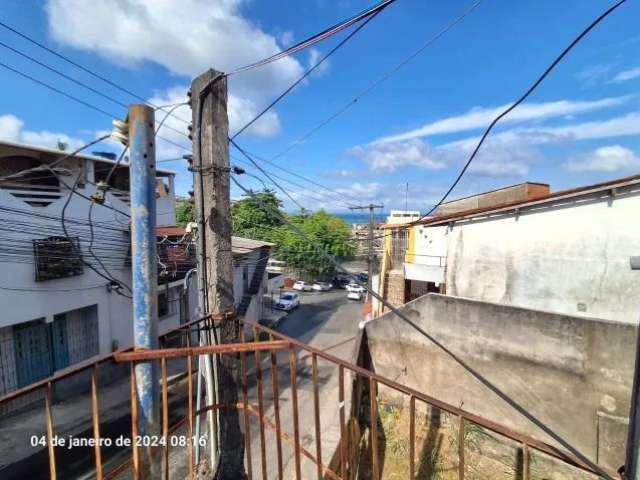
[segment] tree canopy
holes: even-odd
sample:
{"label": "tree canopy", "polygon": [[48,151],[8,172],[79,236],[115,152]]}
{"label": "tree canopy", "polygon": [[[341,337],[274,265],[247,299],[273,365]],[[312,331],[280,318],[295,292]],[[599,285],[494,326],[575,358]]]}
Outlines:
{"label": "tree canopy", "polygon": [[[282,202],[277,197],[274,191],[266,189],[251,196],[245,196],[231,205],[233,235],[275,243],[274,257],[294,268],[311,276],[332,276],[335,272],[333,265],[324,258],[316,247],[285,225],[282,218],[287,219],[293,223],[314,243],[339,260],[351,259],[355,253],[355,246],[350,240],[351,233],[349,225],[341,218],[322,210],[312,213],[304,211],[300,214],[290,215],[282,210]],[[195,220],[195,209],[192,201],[182,200],[177,203],[176,214],[178,223],[184,225]],[[274,210],[280,213],[275,215]]]}
{"label": "tree canopy", "polygon": [[195,222],[195,207],[193,201],[186,199],[182,199],[177,201],[176,206],[176,220],[179,225],[184,226],[191,222]]}

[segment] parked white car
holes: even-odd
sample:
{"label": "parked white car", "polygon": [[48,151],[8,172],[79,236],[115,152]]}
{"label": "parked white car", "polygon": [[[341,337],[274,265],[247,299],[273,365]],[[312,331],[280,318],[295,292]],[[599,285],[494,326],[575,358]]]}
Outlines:
{"label": "parked white car", "polygon": [[290,311],[298,307],[300,304],[299,296],[295,293],[291,292],[287,292],[282,294],[274,303],[274,307],[286,311]]}
{"label": "parked white car", "polygon": [[292,289],[296,290],[301,291],[312,291],[312,286],[310,283],[303,281],[296,281],[293,285]]}
{"label": "parked white car", "polygon": [[363,296],[364,295],[360,292],[356,291],[349,291],[347,295],[347,298],[350,300],[354,300],[358,301],[362,300]]}
{"label": "parked white car", "polygon": [[333,284],[328,282],[315,282],[312,286],[313,290],[316,291],[327,291],[332,289],[333,288]]}
{"label": "parked white car", "polygon": [[345,287],[348,292],[353,293],[351,292],[363,294],[365,292],[365,288],[362,286],[358,284],[354,283],[350,283]]}

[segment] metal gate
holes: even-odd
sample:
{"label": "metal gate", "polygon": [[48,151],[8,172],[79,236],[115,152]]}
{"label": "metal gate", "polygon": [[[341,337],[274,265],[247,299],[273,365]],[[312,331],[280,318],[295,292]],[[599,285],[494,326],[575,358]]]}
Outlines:
{"label": "metal gate", "polygon": [[52,375],[55,371],[65,368],[70,365],[67,337],[66,315],[54,315],[54,322],[45,324],[44,319],[19,324],[13,327],[15,360],[19,388],[25,386]]}

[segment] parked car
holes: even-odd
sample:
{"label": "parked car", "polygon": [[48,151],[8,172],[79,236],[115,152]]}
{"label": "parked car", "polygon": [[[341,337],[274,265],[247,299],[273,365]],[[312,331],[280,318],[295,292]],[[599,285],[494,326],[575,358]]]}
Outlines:
{"label": "parked car", "polygon": [[350,294],[351,292],[363,294],[365,292],[365,288],[362,286],[358,284],[354,283],[349,283],[345,288]]}
{"label": "parked car", "polygon": [[300,305],[300,302],[298,294],[292,292],[288,292],[280,295],[280,297],[274,302],[274,307],[286,311],[290,311],[296,308]]}
{"label": "parked car", "polygon": [[313,290],[318,291],[327,291],[332,289],[333,288],[333,284],[328,282],[322,282],[318,281],[320,282],[314,282],[312,286]]}
{"label": "parked car", "polygon": [[360,292],[356,291],[349,291],[347,295],[347,298],[350,300],[354,300],[358,301],[362,300],[363,296],[364,295]]}
{"label": "parked car", "polygon": [[342,277],[335,277],[333,281],[333,285],[334,285],[338,288],[345,289],[348,284],[351,283],[349,279]]}
{"label": "parked car", "polygon": [[367,282],[369,278],[368,272],[363,272],[365,271],[358,273],[358,279],[362,282]]}
{"label": "parked car", "polygon": [[293,289],[300,291],[312,291],[312,286],[310,283],[303,281],[296,281],[293,285]]}

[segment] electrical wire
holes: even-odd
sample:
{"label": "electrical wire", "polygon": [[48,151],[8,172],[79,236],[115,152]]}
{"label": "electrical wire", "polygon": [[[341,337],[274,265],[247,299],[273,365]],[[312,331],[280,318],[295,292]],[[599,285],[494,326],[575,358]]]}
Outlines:
{"label": "electrical wire", "polygon": [[485,140],[495,125],[523,102],[542,82],[573,48],[592,30],[603,20],[628,0],[621,0],[616,3],[606,10],[593,21],[566,47],[533,83],[519,98],[496,117],[493,120],[486,129],[456,178],[443,196],[427,213],[417,220],[404,225],[403,228],[407,228],[420,222],[431,215],[448,197],[449,195],[458,184],[473,161]]}
{"label": "electrical wire", "polygon": [[433,36],[429,38],[426,42],[396,65],[385,73],[366,88],[355,96],[334,113],[321,122],[306,133],[292,142],[283,150],[271,158],[271,162],[283,156],[298,145],[302,144],[309,138],[359,102],[363,98],[413,60],[468,16],[480,5],[482,0],[477,0],[466,10]]}
{"label": "electrical wire", "polygon": [[[265,169],[270,175],[281,180],[282,181],[302,189],[308,197],[319,202],[330,203],[348,208],[352,207],[354,204],[348,203],[341,199],[345,197],[352,198],[349,195],[341,193],[336,190],[333,190],[328,187],[322,187],[333,194],[332,197],[326,198],[311,193],[307,187],[277,174],[272,171]],[[236,157],[230,156],[234,161],[250,167],[248,168],[254,168],[252,163],[246,161]],[[245,150],[246,153],[250,155],[256,160],[257,160],[255,155]],[[313,180],[308,179],[308,183],[316,184]],[[289,171],[278,167],[278,170]],[[321,183],[316,185],[321,187]]]}
{"label": "electrical wire", "polygon": [[[92,270],[97,274],[110,282],[120,286],[120,287],[124,286],[131,293],[131,288],[123,282],[116,279],[111,275],[109,271],[105,268],[106,275],[101,272],[90,263],[84,259],[81,252],[72,239],[67,230],[65,223],[65,217],[66,211],[70,203],[72,196],[72,192],[75,191],[77,187],[83,170],[80,170],[75,180],[72,188],[61,211],[60,221],[64,235],[68,240],[74,251],[75,249],[78,258],[81,262]],[[119,291],[119,288],[115,288],[115,292],[130,299],[131,297]]]}
{"label": "electrical wire", "polygon": [[[290,191],[304,197],[308,197],[313,200],[321,204],[331,204],[345,208],[349,208],[351,205],[337,199],[320,197],[316,193],[312,193],[306,186],[279,175],[271,171],[267,171],[271,176],[302,190],[296,190],[290,189]],[[248,162],[239,159],[233,159],[237,162],[240,162],[246,165],[252,165]],[[255,176],[257,178],[264,184],[264,182],[259,177]],[[245,171],[246,174],[250,176],[249,172]],[[254,167],[246,167],[250,169]],[[242,170],[247,170],[243,168]]]}
{"label": "electrical wire", "polygon": [[324,258],[337,270],[350,277],[356,283],[362,286],[371,296],[379,301],[387,308],[402,320],[438,347],[482,384],[561,445],[591,469],[609,480],[614,480],[609,474],[574,447],[562,437],[508,395],[441,342],[419,326],[396,307],[392,305],[377,293],[359,280],[357,276],[347,270],[341,265],[319,245],[307,236],[299,227],[265,203],[257,196],[243,186],[235,177],[231,175],[231,180],[248,195],[252,196],[256,202],[260,204],[264,210],[270,210],[297,235],[305,240]]}
{"label": "electrical wire", "polygon": [[242,154],[258,169],[279,189],[293,202],[302,210],[305,208],[298,202],[293,197],[288,191],[277,182],[245,152],[231,137],[229,140],[232,145]]}
{"label": "electrical wire", "polygon": [[[114,114],[77,97],[61,90],[54,86],[40,80],[34,77],[8,65],[0,61],[0,66],[16,74],[71,100],[110,118],[116,120],[120,119]],[[162,136],[155,135],[160,139],[167,143],[172,145],[185,151],[190,152],[188,148]],[[188,138],[188,136],[182,132],[178,132],[180,133]]]}
{"label": "electrical wire", "polygon": [[372,20],[380,13],[381,9],[376,11],[348,35],[317,62],[307,70],[295,81],[268,105],[235,133],[230,139],[232,141],[258,120],[285,97],[289,93],[299,84],[332,55],[345,44]]}
{"label": "electrical wire", "polygon": [[368,17],[375,15],[394,2],[396,0],[384,0],[375,5],[316,34],[294,45],[283,51],[259,61],[233,70],[227,75],[233,75],[263,66],[291,55],[316,44]]}
{"label": "electrical wire", "polygon": [[[127,89],[116,83],[73,60],[53,50],[40,42],[11,26],[5,23],[0,21],[0,26],[10,31],[51,54],[96,78],[117,89],[133,97],[154,108],[162,109],[166,108],[164,106],[156,107],[153,105],[148,103],[147,100],[140,95],[132,91]],[[191,123],[177,116],[175,118],[187,124]]]}

